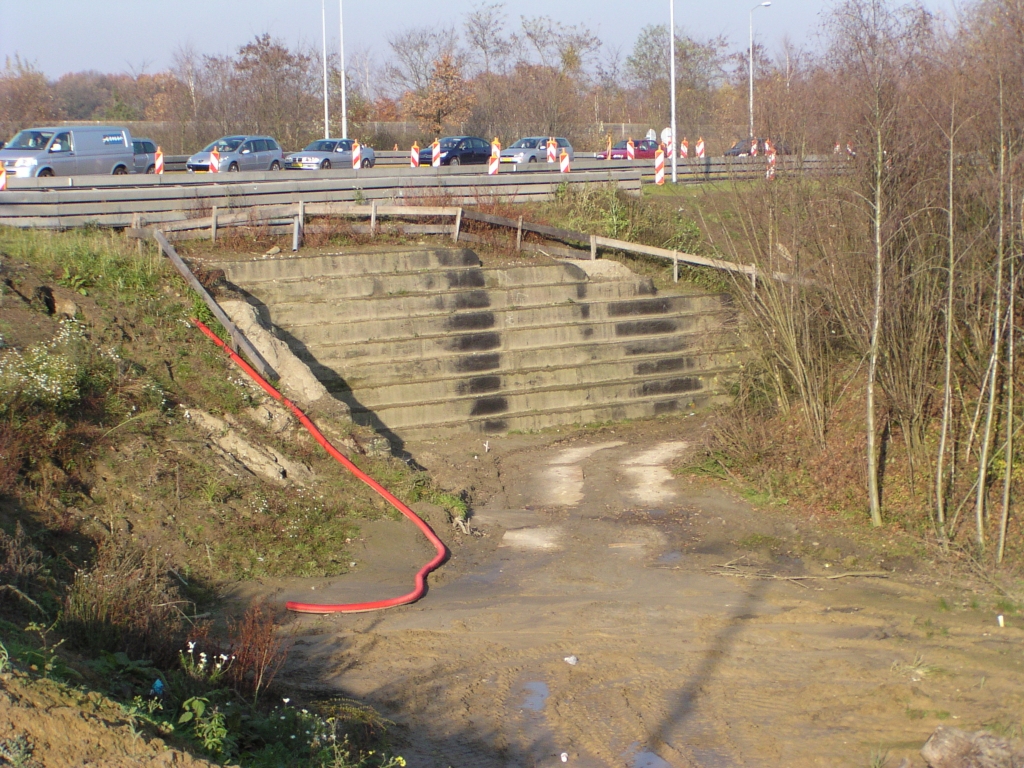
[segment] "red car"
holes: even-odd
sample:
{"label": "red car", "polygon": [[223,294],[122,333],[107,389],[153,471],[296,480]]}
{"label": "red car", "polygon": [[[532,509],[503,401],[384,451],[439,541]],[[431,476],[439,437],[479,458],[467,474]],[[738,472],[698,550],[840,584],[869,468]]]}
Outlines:
{"label": "red car", "polygon": [[[635,153],[635,159],[654,159],[656,151],[660,147],[659,142],[647,139],[634,141]],[[622,141],[613,145],[611,152],[611,156],[613,160],[622,160],[627,159],[627,141]],[[596,154],[596,158],[601,159],[608,159],[608,150]]]}

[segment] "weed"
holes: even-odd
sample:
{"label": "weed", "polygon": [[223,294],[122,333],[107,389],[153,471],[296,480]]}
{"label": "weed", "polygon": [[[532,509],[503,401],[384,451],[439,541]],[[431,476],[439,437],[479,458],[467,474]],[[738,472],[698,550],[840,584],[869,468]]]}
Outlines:
{"label": "weed", "polygon": [[5,645],[0,641],[0,674],[9,671],[11,668],[10,659],[10,655]]}
{"label": "weed", "polygon": [[14,737],[10,737],[0,740],[0,758],[15,768],[29,768],[38,764],[32,758],[34,747],[25,734]]}
{"label": "weed", "polygon": [[240,622],[229,622],[229,635],[234,661],[228,670],[228,675],[238,689],[251,698],[256,703],[261,692],[270,686],[286,659],[286,651],[282,642],[275,635],[275,623],[270,608],[263,603],[258,602],[250,605]]}
{"label": "weed", "polygon": [[773,536],[758,533],[754,533],[746,537],[739,542],[740,547],[752,550],[758,550],[765,549],[773,551],[781,549],[783,543],[781,539]]}
{"label": "weed", "polygon": [[889,761],[889,752],[880,746],[878,749],[873,751],[869,759],[868,768],[885,768]]}
{"label": "weed", "polygon": [[200,697],[192,697],[182,703],[182,713],[177,720],[178,724],[191,724],[191,729],[197,740],[205,751],[216,757],[231,755],[236,747],[235,739],[228,730],[223,712],[216,706],[211,707],[209,699]]}
{"label": "weed", "polygon": [[1001,597],[995,601],[994,607],[999,613],[1008,614],[1017,614],[1020,610],[1020,605],[1011,599],[1005,597]]}
{"label": "weed", "polygon": [[923,655],[917,655],[911,664],[898,661],[894,661],[890,668],[893,673],[907,675],[913,680],[917,681],[929,675],[937,673],[941,671],[939,667],[924,663]]}
{"label": "weed", "polygon": [[183,628],[183,609],[189,602],[181,598],[177,586],[168,576],[167,569],[155,553],[130,542],[121,542],[111,538],[101,542],[93,569],[78,571],[64,601],[60,627],[73,646],[90,650],[94,653],[123,651],[131,656],[151,656],[159,661],[173,659]]}
{"label": "weed", "polygon": [[938,601],[938,606],[940,611],[947,612],[952,611],[952,607],[947,601],[944,597],[940,597]]}

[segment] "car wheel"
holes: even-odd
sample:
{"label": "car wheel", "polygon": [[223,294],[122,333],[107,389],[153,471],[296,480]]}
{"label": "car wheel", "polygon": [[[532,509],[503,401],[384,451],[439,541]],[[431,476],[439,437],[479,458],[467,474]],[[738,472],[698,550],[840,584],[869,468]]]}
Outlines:
{"label": "car wheel", "polygon": [[229,165],[228,171],[231,172],[237,172],[239,171],[239,167],[237,163],[233,162]]}
{"label": "car wheel", "polygon": [[146,169],[146,174],[154,174],[155,172],[155,165],[151,165]]}
{"label": "car wheel", "polygon": [[52,169],[44,169],[38,173],[38,177],[53,177],[54,175]]}
{"label": "car wheel", "polygon": [[453,157],[449,162],[450,167],[451,166],[458,166],[462,163],[460,163],[460,159],[457,157]]}
{"label": "car wheel", "polygon": [[280,163],[276,160],[271,163],[270,168],[271,171],[280,171],[281,167]]}
{"label": "car wheel", "polygon": [[364,158],[361,163],[361,167],[364,168],[368,168],[373,167],[369,158]]}
{"label": "car wheel", "polygon": [[113,171],[113,175],[127,175],[128,172],[126,166],[117,166]]}
{"label": "car wheel", "polygon": [[332,165],[330,160],[324,159],[320,165],[320,170],[327,170],[331,169]]}

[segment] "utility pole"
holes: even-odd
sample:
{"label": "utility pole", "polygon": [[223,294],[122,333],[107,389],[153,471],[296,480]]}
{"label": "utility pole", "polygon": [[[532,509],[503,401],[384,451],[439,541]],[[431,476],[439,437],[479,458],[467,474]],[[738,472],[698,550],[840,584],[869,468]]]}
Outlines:
{"label": "utility pole", "polygon": [[341,87],[342,109],[342,138],[347,140],[347,106],[346,77],[344,45],[343,0],[339,0],[340,40],[340,67]]}
{"label": "utility pole", "polygon": [[674,145],[669,149],[672,161],[671,176],[673,184],[677,183],[677,147],[675,146],[677,141],[676,118],[677,111],[676,106],[676,76],[675,43],[674,4],[674,0],[670,0],[670,69],[671,91],[671,141]]}
{"label": "utility pole", "polygon": [[326,33],[326,19],[325,8],[326,0],[322,0],[322,43],[323,65],[323,87],[324,109],[324,139],[330,138],[329,127],[329,99],[328,76]]}

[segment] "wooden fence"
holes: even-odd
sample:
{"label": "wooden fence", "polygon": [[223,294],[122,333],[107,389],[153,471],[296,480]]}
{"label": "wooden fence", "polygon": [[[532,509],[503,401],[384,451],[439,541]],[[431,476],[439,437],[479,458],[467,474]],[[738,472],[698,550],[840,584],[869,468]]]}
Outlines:
{"label": "wooden fence", "polygon": [[[601,250],[647,255],[673,263],[673,279],[679,281],[679,264],[708,267],[745,276],[755,283],[760,276],[789,281],[790,276],[782,273],[765,274],[752,266],[539,224],[475,211],[456,206],[411,206],[382,205],[375,201],[368,205],[357,205],[346,203],[299,203],[294,205],[260,206],[249,210],[222,213],[215,209],[211,216],[173,222],[149,223],[138,216],[127,234],[135,239],[157,238],[161,245],[166,241],[205,238],[216,240],[219,230],[229,227],[260,227],[272,235],[292,234],[292,251],[298,251],[306,233],[338,231],[336,225],[307,222],[311,218],[338,217],[348,219],[369,219],[366,224],[345,223],[348,231],[373,236],[384,234],[442,235],[451,237],[453,242],[493,243],[491,238],[465,231],[463,222],[470,221],[515,231],[515,248],[521,251],[541,253],[552,257],[576,259],[597,259]],[[417,218],[450,219],[450,223],[413,224],[404,220]],[[526,233],[533,233],[560,244],[530,242],[524,239]]]}

